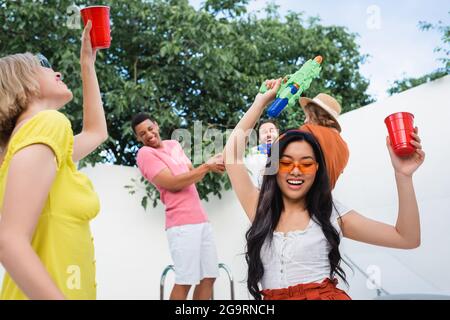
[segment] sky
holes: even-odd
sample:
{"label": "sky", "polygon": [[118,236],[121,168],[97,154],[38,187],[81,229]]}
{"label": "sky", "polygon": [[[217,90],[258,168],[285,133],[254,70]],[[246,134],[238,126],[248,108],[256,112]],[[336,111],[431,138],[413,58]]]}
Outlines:
{"label": "sky", "polygon": [[[368,91],[375,99],[380,100],[388,96],[386,92],[394,81],[408,77],[418,77],[433,71],[443,65],[438,59],[443,56],[434,52],[435,48],[442,44],[441,35],[437,30],[421,31],[418,26],[420,20],[435,23],[442,21],[445,25],[450,25],[450,1],[446,0],[342,0],[338,1],[326,0],[274,0],[276,4],[280,6],[279,11],[283,15],[289,11],[304,12],[306,16],[320,16],[322,25],[337,25],[347,27],[349,31],[359,34],[357,42],[360,46],[360,52],[370,56],[367,62],[361,66],[361,74],[371,81]],[[264,9],[268,1],[264,0],[251,0],[248,7],[248,11],[255,12]],[[202,0],[190,0],[191,4],[197,8],[205,1]]]}

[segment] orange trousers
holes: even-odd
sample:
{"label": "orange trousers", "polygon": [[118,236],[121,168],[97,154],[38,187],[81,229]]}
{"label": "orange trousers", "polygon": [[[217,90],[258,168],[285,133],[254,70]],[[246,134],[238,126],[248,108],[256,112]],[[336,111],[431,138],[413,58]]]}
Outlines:
{"label": "orange trousers", "polygon": [[352,300],[344,291],[337,288],[337,279],[333,280],[333,281],[327,278],[321,283],[313,283],[301,284],[282,289],[268,289],[261,291],[265,301],[266,300]]}

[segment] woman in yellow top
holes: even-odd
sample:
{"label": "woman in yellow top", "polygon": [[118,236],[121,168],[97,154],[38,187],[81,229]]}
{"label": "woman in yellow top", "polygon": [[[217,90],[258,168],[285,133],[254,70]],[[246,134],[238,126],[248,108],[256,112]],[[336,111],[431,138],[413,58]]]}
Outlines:
{"label": "woman in yellow top", "polygon": [[80,62],[83,87],[83,131],[74,137],[69,120],[57,110],[72,100],[72,93],[61,80],[61,74],[52,70],[47,60],[42,55],[34,56],[28,53],[8,56],[0,59],[0,145],[2,150],[0,160],[0,260],[7,272],[4,279],[0,299],[96,299],[96,292],[94,251],[89,223],[99,211],[99,201],[91,183],[86,176],[78,172],[74,164],[97,148],[107,137],[107,128],[95,68],[96,51],[92,49],[89,34],[92,25],[89,21],[83,33]]}

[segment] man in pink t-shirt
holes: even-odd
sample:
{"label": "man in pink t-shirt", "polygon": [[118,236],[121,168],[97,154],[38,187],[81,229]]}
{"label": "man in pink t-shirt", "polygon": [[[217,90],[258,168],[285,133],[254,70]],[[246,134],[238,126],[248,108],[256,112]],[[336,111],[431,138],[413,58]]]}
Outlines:
{"label": "man in pink t-shirt", "polygon": [[196,285],[193,298],[201,300],[211,298],[214,281],[219,276],[217,254],[212,229],[201,203],[195,184],[203,179],[208,172],[223,173],[225,169],[222,156],[216,155],[200,166],[194,169],[191,162],[185,154],[180,144],[175,140],[161,140],[158,124],[146,114],[140,113],[135,116],[132,121],[132,127],[138,141],[144,145],[137,153],[137,164],[143,176],[157,188],[162,202],[166,208],[166,230],[168,238],[169,247],[175,268],[175,284],[170,296],[172,300],[185,300],[192,285]]}

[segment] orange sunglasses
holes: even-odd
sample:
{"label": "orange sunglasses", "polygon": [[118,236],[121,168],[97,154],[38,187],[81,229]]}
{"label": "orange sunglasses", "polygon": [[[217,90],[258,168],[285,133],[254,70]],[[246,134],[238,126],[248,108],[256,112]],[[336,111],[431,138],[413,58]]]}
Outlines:
{"label": "orange sunglasses", "polygon": [[295,167],[299,169],[303,174],[313,174],[317,172],[319,166],[317,162],[312,159],[304,159],[299,162],[290,160],[280,160],[279,163],[279,172],[282,173],[289,173],[293,171]]}

